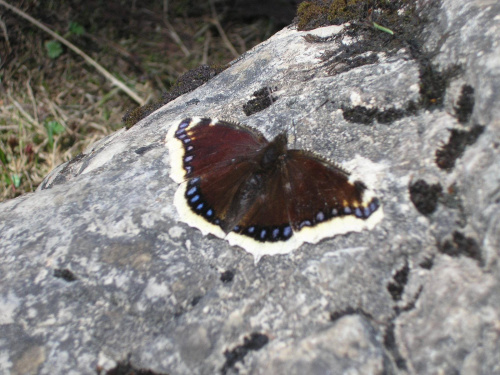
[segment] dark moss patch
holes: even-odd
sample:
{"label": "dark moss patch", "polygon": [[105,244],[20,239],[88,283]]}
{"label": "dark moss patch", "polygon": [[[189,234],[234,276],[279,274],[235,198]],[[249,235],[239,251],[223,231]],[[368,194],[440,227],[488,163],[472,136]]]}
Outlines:
{"label": "dark moss patch", "polygon": [[404,117],[409,112],[402,109],[390,108],[384,110],[380,110],[377,108],[369,108],[362,106],[357,106],[350,108],[346,107],[342,107],[343,112],[343,116],[346,121],[368,125],[372,124],[375,119],[380,123],[385,124],[389,124],[395,121]]}
{"label": "dark moss patch", "polygon": [[[373,64],[379,61],[376,52],[386,51],[386,52],[390,50],[385,40],[379,40],[380,37],[375,37],[371,38],[367,37],[349,44],[341,44],[338,48],[333,51],[327,50],[321,55],[321,59],[327,67],[329,75],[334,75],[347,72],[352,69],[365,65]],[[362,30],[354,29],[349,29],[337,35],[333,39],[342,38],[344,34],[348,35],[352,38],[360,37],[356,34],[364,32]],[[382,39],[386,38],[385,35]]]}
{"label": "dark moss patch", "polygon": [[234,278],[234,274],[232,271],[228,270],[227,270],[223,272],[222,272],[220,276],[220,280],[224,283],[228,283],[232,281]]}
{"label": "dark moss patch", "polygon": [[249,116],[253,114],[263,110],[268,107],[279,98],[272,95],[272,89],[269,87],[263,87],[253,93],[254,99],[249,100],[248,102],[243,105],[243,110],[246,116]]}
{"label": "dark moss patch", "polygon": [[54,277],[63,279],[64,280],[68,282],[72,282],[77,280],[77,278],[75,274],[71,271],[68,269],[64,269],[58,268],[60,269],[54,269],[54,274],[53,272]]}
{"label": "dark moss patch", "polygon": [[387,350],[391,353],[393,357],[397,367],[401,370],[407,370],[407,366],[406,361],[401,355],[397,346],[396,340],[394,332],[395,327],[392,321],[387,328],[385,333],[383,342]]}
{"label": "dark moss patch", "polygon": [[406,111],[402,109],[392,108],[388,108],[384,110],[379,110],[376,115],[376,120],[380,123],[385,124],[389,124],[406,116],[407,111]]}
{"label": "dark moss patch", "polygon": [[419,212],[425,215],[429,215],[433,213],[437,208],[438,200],[442,193],[442,187],[439,183],[437,184],[429,185],[426,181],[419,179],[414,183],[409,186],[410,199],[413,203]]}
{"label": "dark moss patch", "polygon": [[340,24],[353,20],[364,18],[368,16],[368,13],[367,13],[369,6],[367,1],[357,0],[335,0],[331,2],[328,11],[328,20],[333,24]]}
{"label": "dark moss patch", "polygon": [[343,112],[343,116],[346,121],[368,125],[373,123],[375,117],[378,111],[378,108],[369,108],[362,106],[357,106],[350,108],[342,107]]}
{"label": "dark moss patch", "polygon": [[434,65],[430,63],[427,57],[419,57],[420,83],[420,106],[427,109],[442,108],[445,93],[452,79],[456,77],[461,72],[461,68],[456,64],[440,72]]}
{"label": "dark moss patch", "polygon": [[319,27],[323,26],[328,25],[327,9],[329,9],[324,5],[323,5],[318,2],[309,1],[305,1],[300,3],[297,9],[297,24],[298,30],[310,30]]}
{"label": "dark moss patch", "polygon": [[457,119],[460,123],[467,123],[471,117],[474,107],[475,102],[474,89],[472,86],[467,85],[463,85],[459,99],[455,108]]}
{"label": "dark moss patch", "polygon": [[473,238],[467,237],[458,231],[454,231],[451,239],[446,240],[440,244],[438,248],[441,253],[446,254],[453,257],[466,256],[476,260],[480,263],[482,262],[481,251],[480,247],[477,243]]}
{"label": "dark moss patch", "polygon": [[436,163],[439,168],[449,171],[455,166],[456,159],[462,156],[467,146],[474,144],[484,130],[484,126],[475,125],[469,130],[465,130],[451,129],[449,139],[447,143],[436,151]]}
{"label": "dark moss patch", "polygon": [[[407,8],[412,5],[410,1],[398,0],[394,1],[374,0],[369,1],[363,0],[310,0],[300,3],[297,9],[297,17],[295,21],[299,30],[309,30],[323,26],[343,24],[347,22],[356,23],[364,23],[372,27],[373,21],[390,28],[396,19],[404,19],[409,10]],[[398,14],[398,10],[404,10],[406,6],[406,12],[402,15]]]}
{"label": "dark moss patch", "polygon": [[393,278],[393,281],[389,282],[387,286],[387,289],[391,295],[392,299],[395,301],[401,300],[402,295],[404,291],[405,286],[408,280],[408,277],[410,270],[408,263],[405,264],[401,269],[396,272]]}
{"label": "dark moss patch", "polygon": [[123,120],[126,128],[129,129],[139,121],[176,98],[193,90],[205,83],[225,69],[224,67],[214,66],[202,65],[189,71],[182,75],[172,87],[170,91],[164,94],[162,100],[129,111],[124,115]]}
{"label": "dark moss patch", "polygon": [[[155,372],[151,370],[147,369],[138,369],[131,364],[129,359],[116,363],[118,364],[115,367],[107,371],[106,371],[105,375],[167,375],[169,374]],[[96,374],[101,375],[102,370],[98,369]]]}
{"label": "dark moss patch", "polygon": [[[349,121],[370,124],[377,117],[378,123],[387,123],[416,113],[421,108],[428,109],[441,108],[445,94],[451,80],[461,72],[460,67],[455,65],[441,71],[431,63],[432,53],[422,53],[421,32],[427,21],[426,15],[432,14],[432,7],[437,6],[439,2],[430,2],[416,13],[416,2],[403,0],[395,1],[376,1],[338,0],[322,1],[305,1],[299,5],[297,21],[299,28],[309,29],[325,25],[350,22],[338,35],[328,38],[307,37],[308,42],[321,42],[348,36],[354,41],[348,44],[342,44],[333,51],[326,51],[322,57],[329,74],[339,74],[360,66],[377,63],[378,59],[377,52],[383,52],[389,56],[404,48],[409,51],[411,56],[419,66],[420,96],[418,102],[408,102],[405,109],[392,109],[376,112],[375,109],[355,108],[348,110],[344,117]],[[470,105],[470,96],[466,90],[459,112],[468,112]],[[374,22],[393,31],[394,35],[374,29]]]}
{"label": "dark moss patch", "polygon": [[226,360],[221,370],[221,374],[225,375],[227,371],[234,367],[236,363],[240,361],[244,363],[244,358],[248,353],[250,351],[255,351],[259,350],[267,344],[269,340],[268,336],[260,333],[252,333],[249,337],[245,337],[243,345],[239,345],[230,351],[226,350],[224,353]]}

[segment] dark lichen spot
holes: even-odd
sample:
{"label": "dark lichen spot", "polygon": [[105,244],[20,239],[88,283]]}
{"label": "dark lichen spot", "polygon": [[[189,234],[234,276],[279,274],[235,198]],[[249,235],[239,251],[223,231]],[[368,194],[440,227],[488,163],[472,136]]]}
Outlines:
{"label": "dark lichen spot", "polygon": [[223,272],[222,272],[220,276],[220,280],[224,283],[228,283],[232,281],[234,277],[234,273],[232,271],[228,270]]}
{"label": "dark lichen spot", "polygon": [[159,144],[150,144],[150,145],[142,147],[139,148],[135,150],[135,153],[139,155],[142,155],[151,150],[159,146],[157,145]]}
{"label": "dark lichen spot", "polygon": [[430,215],[436,210],[437,206],[438,200],[442,193],[442,187],[439,183],[430,185],[425,181],[420,179],[414,183],[409,186],[410,198],[413,203],[418,211],[424,215]]}
{"label": "dark lichen spot", "polygon": [[436,163],[439,168],[449,171],[454,167],[457,159],[462,156],[467,146],[474,144],[484,130],[484,126],[475,125],[469,130],[450,129],[450,136],[447,143],[437,150],[436,151]]}
{"label": "dark lichen spot", "polygon": [[404,117],[405,115],[405,111],[401,109],[393,108],[390,108],[380,111],[376,114],[376,120],[380,123],[385,124],[389,124]]}
{"label": "dark lichen spot", "polygon": [[203,297],[204,296],[196,296],[192,299],[191,304],[191,306],[195,306],[200,302]]}
{"label": "dark lichen spot", "polygon": [[435,260],[431,257],[424,259],[419,265],[421,268],[429,270],[432,269],[434,261]]}
{"label": "dark lichen spot", "polygon": [[345,316],[350,315],[362,315],[368,318],[368,319],[372,319],[372,316],[359,308],[347,307],[348,308],[339,311],[335,311],[330,313],[330,321],[334,322],[335,321]]}
{"label": "dark lichen spot", "polygon": [[404,291],[405,286],[408,280],[409,271],[410,271],[408,263],[405,263],[404,267],[397,271],[394,276],[392,281],[388,283],[387,288],[393,300],[396,301],[401,300],[401,297]]}
{"label": "dark lichen spot", "polygon": [[462,88],[461,94],[457,103],[455,110],[457,116],[457,120],[461,123],[467,123],[471,117],[474,107],[475,101],[474,92],[474,88],[468,85],[463,85]]}
{"label": "dark lichen spot", "polygon": [[60,269],[54,269],[54,274],[53,272],[54,277],[58,278],[62,278],[64,280],[68,282],[72,282],[76,280],[77,280],[77,278],[73,272],[68,269],[62,269],[58,268]]}
{"label": "dark lichen spot", "polygon": [[384,337],[384,345],[388,351],[392,354],[397,367],[401,370],[407,370],[407,366],[406,361],[401,355],[397,346],[396,340],[394,332],[395,327],[392,321],[387,328]]}
{"label": "dark lichen spot", "polygon": [[328,73],[331,75],[344,73],[350,70],[366,65],[374,64],[379,61],[378,56],[374,53],[372,53],[367,56],[356,56],[352,58],[345,58],[341,59],[341,55],[336,56],[332,61],[333,62],[329,69],[328,68]]}
{"label": "dark lichen spot", "polygon": [[419,59],[420,81],[420,106],[427,109],[442,108],[445,93],[451,81],[451,79],[457,76],[461,70],[460,66],[454,65],[442,71],[440,71],[424,57]]}
{"label": "dark lichen spot", "polygon": [[350,108],[342,107],[343,112],[343,116],[346,121],[368,125],[372,123],[378,111],[376,108],[369,108],[362,106],[357,106]]}
{"label": "dark lichen spot", "polygon": [[164,94],[162,100],[128,111],[123,117],[123,121],[127,129],[131,128],[136,123],[164,105],[182,95],[192,91],[206,82],[225,69],[225,67],[202,65],[183,74],[172,87],[170,91]]}
{"label": "dark lichen spot", "polygon": [[70,179],[79,173],[79,171],[74,170],[74,165],[84,159],[86,155],[82,153],[76,156],[65,165],[63,169],[59,172],[54,180],[50,182],[47,180],[44,181],[40,189],[43,190],[49,189],[57,185],[60,185],[65,183]]}
{"label": "dark lichen spot", "polygon": [[467,237],[458,231],[454,231],[451,239],[445,240],[438,248],[441,253],[446,254],[453,257],[458,257],[463,255],[471,258],[477,260],[480,264],[482,261],[481,250],[477,242],[473,238]]}
{"label": "dark lichen spot", "polygon": [[372,124],[375,119],[382,124],[389,124],[395,121],[404,117],[408,112],[402,109],[392,108],[388,108],[384,110],[380,110],[377,108],[369,108],[362,106],[357,106],[350,108],[346,107],[342,107],[343,112],[343,116],[346,121],[368,125]]}
{"label": "dark lichen spot", "polygon": [[234,367],[236,363],[240,361],[244,363],[244,358],[248,353],[250,351],[255,351],[259,350],[267,344],[269,340],[268,336],[260,333],[252,333],[249,337],[245,337],[243,345],[236,346],[232,351],[226,350],[224,353],[226,360],[221,370],[221,374],[226,374],[228,370]]}
{"label": "dark lichen spot", "polygon": [[279,98],[272,96],[272,92],[271,88],[267,87],[263,87],[253,93],[254,99],[249,100],[248,102],[243,105],[243,110],[247,117],[262,110],[268,107]]}
{"label": "dark lichen spot", "polygon": [[[107,371],[105,375],[167,375],[169,374],[155,372],[151,370],[147,369],[138,369],[131,365],[130,361],[126,360],[118,363],[115,367]],[[102,372],[98,370],[97,373],[99,374]]]}

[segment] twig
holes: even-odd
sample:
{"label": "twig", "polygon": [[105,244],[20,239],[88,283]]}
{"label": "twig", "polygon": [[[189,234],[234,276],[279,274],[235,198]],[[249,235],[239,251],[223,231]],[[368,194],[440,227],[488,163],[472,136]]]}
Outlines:
{"label": "twig", "polygon": [[181,39],[168,19],[168,0],[164,0],[163,3],[163,20],[171,37],[185,55],[187,57],[188,57],[192,54],[190,52],[183,43]]}
{"label": "twig", "polygon": [[190,52],[183,43],[179,36],[173,27],[173,26],[168,20],[166,16],[164,18],[164,22],[171,37],[178,46],[186,56],[187,57],[188,57],[192,54]]}
{"label": "twig", "polygon": [[12,52],[11,51],[10,41],[9,41],[7,29],[5,23],[0,18],[0,28],[2,29],[7,46],[8,50],[8,53]]}
{"label": "twig", "polygon": [[34,113],[36,123],[39,123],[37,107],[36,100],[30,83],[31,79],[31,74],[30,77],[26,83],[30,99],[32,103],[33,111],[33,115]]}
{"label": "twig", "polygon": [[115,77],[93,59],[80,49],[35,19],[19,9],[7,3],[3,0],[0,0],[0,4],[6,7],[23,18],[27,20],[50,35],[82,57],[87,63],[91,65],[114,85],[118,87],[122,90],[140,105],[144,105],[145,101],[136,93]]}
{"label": "twig", "polygon": [[22,108],[21,104],[16,101],[16,100],[12,98],[12,97],[9,92],[7,95],[9,99],[14,105],[22,115],[31,125],[36,126],[37,124],[37,122]]}
{"label": "twig", "polygon": [[218,19],[214,4],[212,0],[209,1],[211,7],[212,15],[211,23],[215,25],[224,43],[229,50],[233,55],[235,58],[240,56],[240,55],[231,43],[227,37],[227,36],[222,27]]}
{"label": "twig", "polygon": [[205,33],[205,41],[203,51],[202,59],[201,63],[202,65],[206,65],[208,60],[208,54],[211,36],[211,34],[210,30],[207,30]]}

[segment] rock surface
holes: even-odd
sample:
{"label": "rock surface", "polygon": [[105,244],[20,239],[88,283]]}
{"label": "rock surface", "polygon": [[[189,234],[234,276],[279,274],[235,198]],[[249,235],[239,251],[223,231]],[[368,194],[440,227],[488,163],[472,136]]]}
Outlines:
{"label": "rock surface", "polygon": [[[358,37],[346,32],[347,26],[332,26],[303,33],[289,26],[249,52],[203,86],[172,101],[127,131],[121,130],[94,145],[82,155],[52,171],[37,192],[0,204],[0,374],[89,374],[116,369],[118,362],[156,374],[500,374],[500,151],[500,3],[492,0],[461,1],[445,0],[436,6],[421,0],[421,9],[429,16],[417,54],[410,44],[395,50],[366,51],[339,64],[328,58],[349,44],[363,43],[373,30]],[[333,237],[315,245],[305,244],[289,255],[265,256],[256,265],[251,255],[219,238],[203,237],[199,231],[177,221],[172,199],[177,186],[169,177],[169,156],[163,140],[172,122],[192,115],[229,118],[260,129],[269,138],[287,129],[298,147],[314,150],[359,175],[380,196],[386,218],[372,230]],[[262,87],[273,87],[274,104],[246,117],[243,108]],[[435,83],[439,94],[424,99],[424,91]]]}

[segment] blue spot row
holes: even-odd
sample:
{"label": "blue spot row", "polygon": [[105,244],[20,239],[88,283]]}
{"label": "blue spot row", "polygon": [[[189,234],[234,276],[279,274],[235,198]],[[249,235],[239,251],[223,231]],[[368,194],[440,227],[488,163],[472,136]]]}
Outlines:
{"label": "blue spot row", "polygon": [[301,229],[306,226],[310,226],[312,225],[311,221],[307,220],[302,221],[299,225],[299,229]]}
{"label": "blue spot row", "polygon": [[195,214],[202,216],[210,222],[214,222],[214,211],[209,206],[204,199],[199,185],[201,181],[201,177],[196,177],[189,180],[187,190],[186,188],[185,196],[189,205]]}
{"label": "blue spot row", "polygon": [[[317,212],[311,219],[306,219],[297,224],[299,230],[307,226],[313,226],[325,221],[331,218],[339,216],[350,215],[354,214],[357,218],[364,219],[368,218],[371,214],[377,210],[380,205],[378,199],[374,198],[370,204],[366,207],[358,207],[354,208],[349,206],[341,208],[335,208],[328,210],[326,214],[322,211]],[[330,213],[328,216],[328,212]]]}
{"label": "blue spot row", "polygon": [[260,242],[272,242],[283,241],[287,240],[291,237],[293,233],[292,229],[290,225],[286,225],[277,227],[276,226],[268,227],[260,227],[252,226],[245,228],[235,227],[234,231],[253,238]]}

